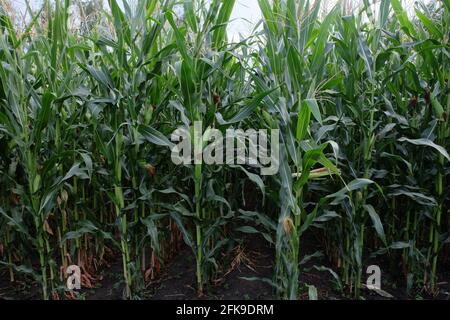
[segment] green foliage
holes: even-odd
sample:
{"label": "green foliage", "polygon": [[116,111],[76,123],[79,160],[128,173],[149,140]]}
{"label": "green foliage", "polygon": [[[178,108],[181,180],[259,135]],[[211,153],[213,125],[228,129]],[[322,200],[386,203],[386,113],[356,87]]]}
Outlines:
{"label": "green foliage", "polygon": [[[198,295],[204,294],[223,268],[224,257],[247,234],[260,234],[275,251],[273,279],[249,279],[270,282],[280,299],[298,299],[303,288],[299,284],[303,234],[313,232],[319,235],[333,267],[314,266],[317,270],[330,272],[343,293],[360,298],[365,267],[379,255],[385,255],[412,297],[415,290],[423,287],[433,294],[438,293],[439,270],[447,265],[450,227],[448,182],[450,141],[449,46],[450,1],[415,4],[415,16],[410,18],[398,0],[376,2],[377,10],[366,0],[362,10],[346,16],[338,5],[321,19],[319,1],[258,1],[264,19],[252,37],[231,44],[226,33],[235,0],[183,1],[182,9],[172,0],[137,0],[133,8],[125,1],[109,0],[109,9],[99,13],[79,34],[69,28],[70,1],[45,2],[39,12],[30,12],[30,22],[20,34],[5,12],[0,11],[0,266],[8,269],[12,281],[16,276],[31,278],[41,285],[43,299],[63,297],[65,270],[69,264],[77,264],[93,275],[111,252],[122,256],[124,299],[142,298],[147,283],[176,252],[182,241],[191,248],[195,261]],[[276,129],[280,129],[280,170],[275,176],[260,176],[254,165],[174,165],[170,160],[170,134],[180,127],[192,133],[195,120],[203,122],[203,131],[210,129]],[[316,287],[307,285],[309,299],[319,299]],[[257,202],[251,210],[245,206],[249,198]]]}

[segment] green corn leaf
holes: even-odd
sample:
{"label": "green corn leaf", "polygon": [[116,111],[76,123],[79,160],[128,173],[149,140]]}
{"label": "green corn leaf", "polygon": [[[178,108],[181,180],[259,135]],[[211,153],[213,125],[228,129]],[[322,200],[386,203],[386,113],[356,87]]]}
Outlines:
{"label": "green corn leaf", "polygon": [[417,16],[428,31],[435,39],[441,39],[443,36],[442,32],[435,26],[435,22],[434,22],[424,14],[417,9],[416,8],[415,12]]}
{"label": "green corn leaf", "polygon": [[311,109],[306,102],[302,102],[298,116],[296,135],[296,139],[300,141],[304,139],[307,133],[310,121],[311,113]]}
{"label": "green corn leaf", "polygon": [[321,112],[318,104],[316,99],[314,99],[310,98],[312,99],[305,99],[304,102],[306,103],[315,119],[321,124],[322,122]]}
{"label": "green corn leaf", "polygon": [[362,189],[374,183],[375,182],[369,179],[356,179],[352,181],[346,186],[339,191],[333,194],[326,196],[326,198],[330,199],[334,199],[332,203],[332,204],[336,204],[340,202],[348,193],[357,190]]}
{"label": "green corn leaf", "polygon": [[364,209],[368,212],[372,221],[374,227],[378,235],[385,245],[387,245],[386,238],[383,226],[379,216],[375,210],[372,205],[364,205]]}
{"label": "green corn leaf", "polygon": [[224,125],[234,124],[235,123],[240,122],[248,118],[261,103],[265,97],[275,90],[271,90],[264,92],[260,93],[255,97],[251,100],[250,100],[248,104],[240,109],[232,118],[228,120],[224,120],[222,114],[218,113],[216,113],[216,118],[219,123],[219,124]]}
{"label": "green corn leaf", "polygon": [[213,36],[213,48],[219,48],[225,39],[226,35],[226,28],[235,4],[235,0],[228,0],[226,1],[222,1],[221,7],[216,21],[216,26],[218,26],[214,29]]}
{"label": "green corn leaf", "polygon": [[141,125],[138,129],[139,132],[145,140],[151,143],[161,146],[168,147],[171,149],[175,146],[167,137],[160,132],[153,128],[149,126],[147,126]]}
{"label": "green corn leaf", "polygon": [[417,33],[406,12],[403,8],[400,1],[398,0],[391,0],[391,4],[397,18],[402,28],[410,37],[417,38]]}
{"label": "green corn leaf", "polygon": [[399,142],[407,142],[414,145],[430,147],[436,150],[449,161],[450,161],[450,156],[445,148],[441,146],[436,144],[430,140],[425,138],[419,139],[409,139],[405,137],[398,139]]}

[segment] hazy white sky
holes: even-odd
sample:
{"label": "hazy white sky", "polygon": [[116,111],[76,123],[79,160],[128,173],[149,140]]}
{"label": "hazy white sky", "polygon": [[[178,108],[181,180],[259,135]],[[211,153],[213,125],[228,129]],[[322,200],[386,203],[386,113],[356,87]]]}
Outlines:
{"label": "hazy white sky", "polygon": [[[261,18],[261,12],[258,5],[258,0],[237,0],[235,6],[228,29],[229,34],[233,41],[239,40],[239,34],[245,37],[250,35],[253,28]],[[25,11],[25,0],[8,0],[20,11]],[[402,0],[403,4],[411,8],[415,0]],[[35,7],[43,0],[29,0],[33,7]],[[323,2],[332,5],[339,0],[324,0]],[[350,0],[360,4],[361,0]],[[131,2],[134,0],[129,0],[127,1]]]}
{"label": "hazy white sky", "polygon": [[253,28],[256,24],[261,18],[261,12],[259,9],[257,0],[237,0],[234,10],[231,17],[232,21],[229,25],[228,31],[233,40],[239,40],[239,34],[242,34],[243,37],[246,37],[250,35]]}
{"label": "hazy white sky", "polygon": [[[229,25],[228,29],[230,37],[231,37],[235,40],[239,40],[239,34],[245,37],[250,35],[252,29],[255,25],[261,18],[261,12],[258,6],[258,0],[237,0],[235,6],[234,10],[231,17],[232,21]],[[26,10],[25,0],[8,0],[19,12],[25,12]],[[42,1],[43,0],[29,0],[30,5],[34,8],[37,8]],[[104,0],[106,5],[107,1],[108,0]],[[134,0],[128,0],[130,2]],[[118,1],[120,4],[121,0]]]}
{"label": "hazy white sky", "polygon": [[[245,37],[250,35],[253,28],[256,24],[262,17],[262,15],[258,5],[258,0],[237,0],[235,6],[232,16],[233,21],[229,24],[228,31],[233,40],[239,40],[239,34]],[[413,5],[416,0],[401,0],[404,7],[405,7],[409,14],[413,14]],[[324,7],[329,10],[340,0],[322,0],[321,2]],[[362,3],[362,0],[350,0],[356,5]],[[437,1],[435,0],[425,0],[425,2],[430,1]]]}

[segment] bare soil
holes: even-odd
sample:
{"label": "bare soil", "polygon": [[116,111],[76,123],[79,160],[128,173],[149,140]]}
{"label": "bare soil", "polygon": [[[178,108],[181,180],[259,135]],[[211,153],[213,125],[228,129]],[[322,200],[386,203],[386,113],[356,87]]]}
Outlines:
{"label": "bare soil", "polygon": [[[206,287],[205,294],[199,298],[196,291],[195,261],[191,250],[185,247],[168,263],[164,266],[163,273],[155,280],[151,282],[141,294],[139,298],[153,300],[194,300],[198,299],[237,300],[267,300],[276,299],[275,290],[268,281],[272,280],[273,272],[274,250],[260,235],[250,235],[244,239],[243,243],[232,253],[233,255],[224,259],[228,262],[216,279]],[[330,272],[325,270],[319,271],[316,267],[330,267],[327,259],[322,255],[317,255],[301,265],[300,281],[299,286],[302,290],[301,299],[308,299],[308,285],[313,285],[317,290],[319,299],[337,300],[350,299],[350,295],[337,291],[337,283]],[[92,300],[117,300],[122,298],[123,285],[121,284],[122,272],[121,258],[119,257],[102,271],[95,289],[82,289],[81,298]],[[40,288],[27,279],[10,284],[7,273],[0,273],[0,299],[40,299]],[[430,299],[426,294],[421,294],[414,297],[408,297],[404,288],[399,283],[403,282],[396,277],[388,274],[383,276],[383,289],[397,299],[411,299],[415,298]],[[302,238],[302,255],[300,260],[317,252],[320,247],[314,236],[310,234]],[[450,269],[441,274],[441,289],[439,295],[434,299],[450,300]],[[363,297],[367,300],[389,299],[367,289],[363,289]],[[376,261],[382,265],[381,270],[388,270],[387,261]],[[248,280],[248,278],[261,279],[267,280]]]}

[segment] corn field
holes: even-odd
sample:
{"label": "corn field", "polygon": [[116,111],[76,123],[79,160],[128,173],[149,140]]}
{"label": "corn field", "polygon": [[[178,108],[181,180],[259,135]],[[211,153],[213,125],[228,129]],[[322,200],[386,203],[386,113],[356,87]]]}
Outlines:
{"label": "corn field", "polygon": [[[46,2],[37,12],[29,9],[30,19],[20,31],[6,10],[0,8],[0,280],[12,286],[22,283],[33,284],[39,288],[36,299],[82,299],[84,288],[96,288],[100,272],[107,271],[111,260],[120,261],[120,275],[116,281],[124,299],[145,299],[148,286],[159,278],[175,256],[187,247],[195,278],[191,285],[198,297],[206,297],[230,264],[230,258],[248,237],[254,237],[271,251],[271,276],[245,279],[269,283],[276,299],[321,298],[313,284],[305,286],[298,280],[306,270],[304,244],[309,238],[316,238],[318,254],[324,256],[328,266],[315,268],[332,276],[329,286],[343,298],[364,299],[368,265],[377,264],[407,298],[439,296],[450,279],[450,194],[447,186],[450,174],[450,89],[450,0],[416,2],[413,16],[408,15],[400,0],[363,1],[363,5],[349,13],[344,1],[323,15],[319,0],[257,0],[263,17],[250,37],[230,40],[226,31],[236,0],[137,0],[133,8],[125,1],[108,0],[109,9],[100,11],[84,30],[71,29],[71,0]],[[203,132],[214,128],[225,134],[228,129],[279,130],[279,169],[276,175],[261,175],[258,167],[249,163],[220,165],[200,163],[178,165],[171,161],[172,133],[179,127],[191,132],[200,120]],[[82,272],[82,291],[66,289],[67,267],[77,264]],[[208,148],[200,136],[200,148]]]}

